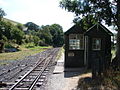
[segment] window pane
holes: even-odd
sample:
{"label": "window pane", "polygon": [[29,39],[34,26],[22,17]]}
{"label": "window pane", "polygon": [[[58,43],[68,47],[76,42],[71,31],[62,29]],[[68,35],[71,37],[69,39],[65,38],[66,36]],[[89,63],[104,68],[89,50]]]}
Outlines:
{"label": "window pane", "polygon": [[70,34],[69,37],[69,49],[83,49],[84,45],[84,40],[83,37],[84,39],[83,35],[79,34]]}
{"label": "window pane", "polygon": [[92,49],[95,50],[100,50],[101,46],[101,39],[99,38],[93,38],[92,43]]}

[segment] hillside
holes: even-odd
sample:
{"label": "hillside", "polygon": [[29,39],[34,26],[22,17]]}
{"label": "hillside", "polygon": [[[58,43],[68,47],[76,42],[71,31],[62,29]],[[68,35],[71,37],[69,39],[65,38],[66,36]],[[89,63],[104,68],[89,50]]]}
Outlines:
{"label": "hillside", "polygon": [[5,18],[3,18],[4,21],[8,21],[15,25],[19,24],[23,24],[18,22]]}

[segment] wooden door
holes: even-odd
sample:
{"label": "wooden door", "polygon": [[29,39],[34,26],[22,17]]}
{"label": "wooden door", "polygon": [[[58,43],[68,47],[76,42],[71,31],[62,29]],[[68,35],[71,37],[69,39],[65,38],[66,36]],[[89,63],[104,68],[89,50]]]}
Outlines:
{"label": "wooden door", "polygon": [[93,38],[95,37],[91,38],[91,49],[90,47],[91,53],[90,52],[91,60],[91,68],[95,70],[93,71],[99,72],[97,73],[101,73],[103,71],[104,65],[104,59],[105,45],[104,38]]}

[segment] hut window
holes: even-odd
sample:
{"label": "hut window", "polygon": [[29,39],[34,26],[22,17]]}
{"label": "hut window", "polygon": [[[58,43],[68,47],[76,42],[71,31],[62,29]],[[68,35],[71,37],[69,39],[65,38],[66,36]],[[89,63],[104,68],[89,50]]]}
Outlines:
{"label": "hut window", "polygon": [[95,50],[100,50],[101,46],[101,39],[99,38],[93,38],[92,43],[92,49]]}
{"label": "hut window", "polygon": [[72,50],[76,50],[83,49],[84,45],[84,36],[81,34],[70,34],[69,37],[69,49]]}

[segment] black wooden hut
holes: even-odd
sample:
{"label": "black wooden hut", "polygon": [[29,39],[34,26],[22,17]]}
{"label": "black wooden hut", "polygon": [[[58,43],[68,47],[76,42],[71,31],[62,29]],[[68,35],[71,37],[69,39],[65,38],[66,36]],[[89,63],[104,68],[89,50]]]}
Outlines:
{"label": "black wooden hut", "polygon": [[74,26],[70,28],[66,33],[65,31],[65,67],[83,67],[84,65],[84,36],[85,30],[84,30],[78,25],[74,25]]}
{"label": "black wooden hut", "polygon": [[90,68],[92,66],[93,62],[95,62],[97,63],[97,60],[99,64],[104,65],[101,67],[105,67],[106,64],[110,62],[111,58],[111,36],[113,35],[112,32],[109,31],[106,27],[99,23],[98,23],[94,25],[86,31],[81,28],[80,26],[76,25],[75,25],[67,31],[65,33],[65,65],[64,63],[65,68],[73,68],[82,67],[86,67]]}

